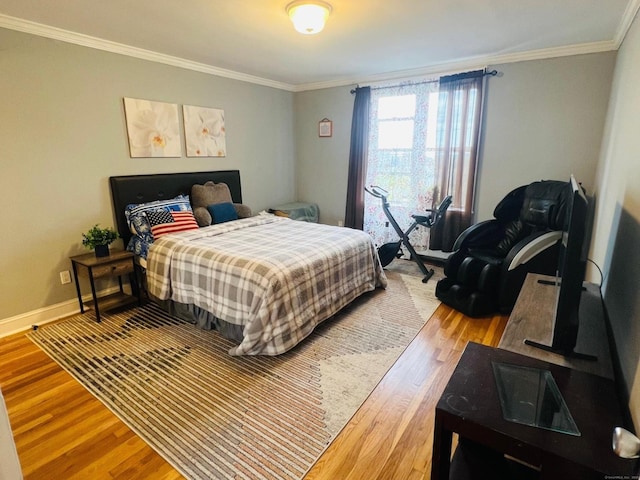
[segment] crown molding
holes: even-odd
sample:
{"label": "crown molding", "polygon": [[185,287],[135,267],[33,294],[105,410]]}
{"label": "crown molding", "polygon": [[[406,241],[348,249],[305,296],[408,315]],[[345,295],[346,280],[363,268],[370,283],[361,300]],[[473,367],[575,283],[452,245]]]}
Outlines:
{"label": "crown molding", "polygon": [[160,53],[90,36],[5,15],[0,14],[0,27],[32,34],[73,44],[159,63],[204,73],[288,91],[293,91],[294,86],[289,84],[229,70]]}
{"label": "crown molding", "polygon": [[481,56],[471,57],[454,62],[438,64],[421,68],[386,73],[362,77],[345,78],[333,81],[312,83],[295,86],[293,91],[297,92],[354,85],[367,85],[394,80],[439,76],[476,68],[480,66],[504,64],[569,56],[603,52],[617,50],[618,45],[613,40],[607,41],[586,43],[573,45],[491,56]]}
{"label": "crown molding", "polygon": [[222,77],[292,92],[298,92],[346,86],[357,84],[365,85],[394,80],[421,77],[427,77],[457,72],[468,69],[476,68],[480,65],[492,65],[514,63],[524,61],[536,60],[617,50],[621,44],[640,6],[640,0],[631,0],[626,9],[614,40],[579,44],[499,55],[471,57],[454,62],[436,64],[419,68],[364,76],[345,78],[329,81],[294,85],[242,73],[126,45],[25,20],[0,14],[0,27],[6,28],[96,49]]}
{"label": "crown molding", "polygon": [[618,30],[614,38],[614,42],[616,46],[617,50],[621,45],[636,16],[638,11],[640,8],[640,0],[631,0],[628,4],[619,25]]}

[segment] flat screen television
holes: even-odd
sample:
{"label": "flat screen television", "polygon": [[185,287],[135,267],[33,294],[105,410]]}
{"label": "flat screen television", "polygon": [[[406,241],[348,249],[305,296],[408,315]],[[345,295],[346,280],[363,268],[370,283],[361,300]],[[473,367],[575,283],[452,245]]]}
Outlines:
{"label": "flat screen television", "polygon": [[593,218],[593,204],[572,174],[567,187],[566,204],[566,209],[562,234],[559,247],[559,257],[556,278],[554,282],[547,282],[557,288],[556,302],[554,316],[552,341],[550,345],[545,345],[525,339],[526,344],[568,356],[596,360],[593,356],[575,351],[578,336],[579,324],[579,309],[589,251]]}

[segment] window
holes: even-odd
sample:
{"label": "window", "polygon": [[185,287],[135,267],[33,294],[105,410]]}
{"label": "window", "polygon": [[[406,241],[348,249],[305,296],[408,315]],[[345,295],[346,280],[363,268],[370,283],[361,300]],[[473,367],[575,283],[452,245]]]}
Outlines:
{"label": "window", "polygon": [[[435,159],[436,145],[436,126],[438,118],[438,82],[432,82],[404,86],[373,89],[371,95],[370,130],[366,185],[377,185],[387,190],[392,214],[404,231],[412,222],[411,214],[417,214],[432,207],[434,189],[436,181]],[[371,196],[365,196],[364,228],[374,239],[377,245],[397,240],[397,235],[389,224],[378,199]],[[428,229],[418,228],[411,236],[411,243],[417,248],[426,249],[428,242]]]}
{"label": "window", "polygon": [[485,69],[441,77],[438,81],[382,88],[356,87],[349,161],[349,175],[345,216],[345,224],[354,228],[362,228],[372,236],[377,245],[398,240],[397,232],[391,230],[378,199],[364,193],[364,186],[376,185],[387,190],[391,209],[397,222],[404,231],[412,222],[411,214],[419,214],[435,207],[448,195],[452,196],[453,202],[447,211],[443,222],[430,230],[421,227],[412,233],[411,240],[417,249],[451,250],[458,235],[471,224],[480,129]]}

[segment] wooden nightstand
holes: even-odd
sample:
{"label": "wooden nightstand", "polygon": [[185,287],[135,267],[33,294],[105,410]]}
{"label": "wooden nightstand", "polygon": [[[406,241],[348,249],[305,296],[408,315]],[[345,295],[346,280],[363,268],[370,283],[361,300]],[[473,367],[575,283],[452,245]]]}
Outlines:
{"label": "wooden nightstand", "polygon": [[[126,251],[112,251],[110,255],[105,257],[96,257],[94,253],[91,253],[70,257],[72,264],[80,310],[83,314],[85,305],[83,301],[78,277],[83,276],[89,278],[93,301],[89,304],[94,308],[96,315],[96,320],[100,322],[100,308],[104,310],[110,309],[131,304],[137,301],[141,305],[141,296],[136,280],[136,268],[133,253]],[[118,277],[119,292],[101,297],[97,297],[95,279],[109,278]],[[131,289],[136,296],[126,294],[123,289],[122,275],[128,275]]]}

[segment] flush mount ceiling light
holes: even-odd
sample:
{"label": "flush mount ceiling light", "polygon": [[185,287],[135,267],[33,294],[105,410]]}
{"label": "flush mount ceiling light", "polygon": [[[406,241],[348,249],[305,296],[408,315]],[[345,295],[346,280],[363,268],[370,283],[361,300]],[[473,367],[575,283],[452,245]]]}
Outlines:
{"label": "flush mount ceiling light", "polygon": [[323,1],[305,0],[291,2],[286,8],[288,14],[293,23],[296,30],[303,34],[316,34],[323,30],[325,22],[332,10],[332,6]]}

